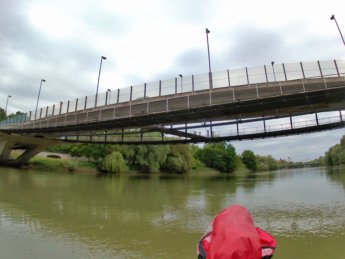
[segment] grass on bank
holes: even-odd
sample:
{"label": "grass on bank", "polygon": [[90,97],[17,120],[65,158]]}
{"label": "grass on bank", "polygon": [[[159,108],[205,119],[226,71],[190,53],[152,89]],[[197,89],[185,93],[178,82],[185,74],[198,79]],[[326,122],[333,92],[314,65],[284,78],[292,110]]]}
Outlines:
{"label": "grass on bank", "polygon": [[59,159],[40,157],[34,157],[28,162],[28,166],[29,168],[33,168],[45,171],[48,171],[63,170],[71,172],[76,171],[92,170],[96,170],[96,165],[93,163],[86,161],[73,160],[63,159]]}

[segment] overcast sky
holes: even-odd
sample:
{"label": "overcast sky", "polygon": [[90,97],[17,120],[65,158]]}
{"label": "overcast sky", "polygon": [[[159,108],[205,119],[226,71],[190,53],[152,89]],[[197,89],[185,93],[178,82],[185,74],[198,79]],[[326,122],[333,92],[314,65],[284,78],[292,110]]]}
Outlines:
{"label": "overcast sky", "polygon": [[[108,88],[115,89],[143,83],[172,78],[179,74],[186,75],[208,72],[207,49],[205,27],[212,31],[209,35],[212,71],[268,64],[273,60],[277,63],[337,59],[345,59],[345,49],[334,21],[329,20],[334,13],[340,27],[345,31],[345,0],[312,1],[294,0],[287,1],[267,0],[262,1],[250,0],[235,1],[229,0],[101,0],[0,0],[0,107],[4,107],[7,99],[7,95],[13,95],[8,104],[8,113],[35,109],[40,80],[45,79],[40,98],[40,107],[83,96],[95,94],[96,90],[100,56],[108,57],[103,64],[99,92],[105,92]],[[238,152],[248,148],[259,154],[271,154],[277,158],[290,158],[295,160],[315,158],[322,154],[332,145],[338,142],[344,133],[342,129],[322,133],[253,141],[233,142]]]}

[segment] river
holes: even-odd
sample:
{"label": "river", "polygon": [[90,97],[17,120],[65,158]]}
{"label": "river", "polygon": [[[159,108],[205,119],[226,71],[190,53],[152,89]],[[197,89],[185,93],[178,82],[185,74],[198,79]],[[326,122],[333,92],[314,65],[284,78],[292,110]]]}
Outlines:
{"label": "river", "polygon": [[253,217],[256,225],[274,235],[277,241],[277,249],[274,258],[283,258],[322,259],[326,258],[345,259],[345,169],[336,169],[312,168],[253,174],[249,176],[203,175],[114,175],[102,176],[56,172],[38,172],[5,168],[0,168],[0,244],[1,258],[51,258],[196,258],[196,244],[215,214],[230,204],[240,204],[248,208]]}

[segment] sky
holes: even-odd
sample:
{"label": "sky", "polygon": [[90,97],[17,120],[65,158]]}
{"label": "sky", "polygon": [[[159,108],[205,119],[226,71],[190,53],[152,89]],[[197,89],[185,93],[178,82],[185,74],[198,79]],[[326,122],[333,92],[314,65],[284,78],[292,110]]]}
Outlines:
{"label": "sky", "polygon": [[[205,28],[210,29],[209,40],[212,71],[217,71],[248,66],[260,66],[272,62],[281,63],[322,60],[345,59],[345,49],[335,23],[329,17],[334,14],[341,29],[345,30],[345,2],[341,0],[318,1],[296,0],[285,1],[269,0],[260,1],[250,0],[235,1],[229,0],[97,0],[0,0],[0,108],[5,106],[8,94],[12,96],[8,102],[8,113],[33,110],[36,104],[41,79],[47,80],[42,86],[39,106],[46,106],[70,99],[95,94],[101,56],[108,57],[103,62],[99,91],[104,92],[108,89],[115,89],[143,83],[173,78],[180,74],[188,75],[208,72],[208,61]],[[317,158],[339,141],[344,132],[344,128],[320,133],[260,140],[232,142],[238,153],[246,149],[250,149],[261,155],[271,154],[276,158],[290,159],[299,161]]]}

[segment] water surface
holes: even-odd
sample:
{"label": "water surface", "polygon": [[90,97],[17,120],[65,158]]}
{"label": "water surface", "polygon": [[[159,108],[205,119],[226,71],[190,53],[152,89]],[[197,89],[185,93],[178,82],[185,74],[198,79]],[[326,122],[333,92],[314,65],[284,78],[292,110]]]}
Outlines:
{"label": "water surface", "polygon": [[345,170],[313,168],[254,174],[249,176],[203,175],[182,176],[178,175],[130,175],[102,176],[46,172],[22,171],[14,169],[0,168],[0,244],[1,258],[169,258],[195,258],[196,243],[205,230],[215,214],[230,204],[240,204],[247,207],[251,213],[256,225],[276,236],[278,244],[274,258],[301,258],[306,259],[345,258]]}

